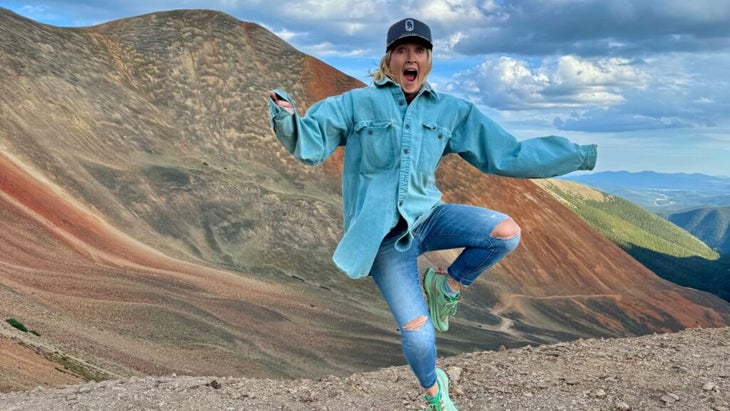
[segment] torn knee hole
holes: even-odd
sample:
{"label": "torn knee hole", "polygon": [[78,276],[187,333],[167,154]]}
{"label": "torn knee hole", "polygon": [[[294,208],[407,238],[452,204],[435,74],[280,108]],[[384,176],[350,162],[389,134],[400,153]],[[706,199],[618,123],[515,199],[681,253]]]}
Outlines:
{"label": "torn knee hole", "polygon": [[404,324],[403,329],[406,330],[416,330],[421,328],[425,325],[427,321],[427,317],[425,316],[421,316],[417,318],[408,322],[408,323]]}
{"label": "torn knee hole", "polygon": [[520,234],[520,228],[517,224],[512,218],[509,218],[496,225],[490,234],[491,237],[502,239],[510,239]]}

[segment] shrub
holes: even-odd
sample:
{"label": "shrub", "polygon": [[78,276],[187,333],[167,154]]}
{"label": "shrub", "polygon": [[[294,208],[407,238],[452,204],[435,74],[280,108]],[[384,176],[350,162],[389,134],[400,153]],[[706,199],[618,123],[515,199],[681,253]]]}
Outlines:
{"label": "shrub", "polygon": [[23,332],[28,332],[28,330],[23,323],[13,318],[10,318],[6,320],[6,322],[15,328]]}

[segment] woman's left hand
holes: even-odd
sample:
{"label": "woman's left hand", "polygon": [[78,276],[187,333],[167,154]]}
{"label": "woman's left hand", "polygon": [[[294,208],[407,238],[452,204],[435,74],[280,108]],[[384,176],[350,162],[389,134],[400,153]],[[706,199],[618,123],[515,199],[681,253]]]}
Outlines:
{"label": "woman's left hand", "polygon": [[272,101],[278,106],[282,108],[288,112],[289,113],[293,115],[294,111],[292,106],[288,101],[280,99],[278,95],[272,90],[269,90],[269,95]]}

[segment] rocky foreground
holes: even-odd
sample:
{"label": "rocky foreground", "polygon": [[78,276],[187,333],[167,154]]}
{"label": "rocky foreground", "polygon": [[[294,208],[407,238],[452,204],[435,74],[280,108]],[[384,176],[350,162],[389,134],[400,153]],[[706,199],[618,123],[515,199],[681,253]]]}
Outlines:
{"label": "rocky foreground", "polygon": [[[452,382],[451,395],[460,410],[651,410],[660,409],[730,411],[730,328],[684,330],[677,333],[618,339],[590,339],[544,346],[468,354],[439,360],[439,366],[447,370]],[[136,378],[53,388],[39,388],[29,391],[0,394],[0,410],[178,410],[419,410],[425,408],[420,391],[408,368],[401,366],[344,377],[328,377],[317,380],[257,380],[242,378],[192,377],[173,376]]]}

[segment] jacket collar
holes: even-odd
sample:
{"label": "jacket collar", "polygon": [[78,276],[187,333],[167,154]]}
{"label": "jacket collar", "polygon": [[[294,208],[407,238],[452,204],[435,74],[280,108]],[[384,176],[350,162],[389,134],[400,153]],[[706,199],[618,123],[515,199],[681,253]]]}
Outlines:
{"label": "jacket collar", "polygon": [[[419,94],[423,94],[431,96],[438,101],[440,98],[439,94],[434,90],[427,81],[419,92]],[[374,82],[375,87],[383,87],[387,86],[394,87],[399,87],[401,86],[389,77],[387,77]]]}

